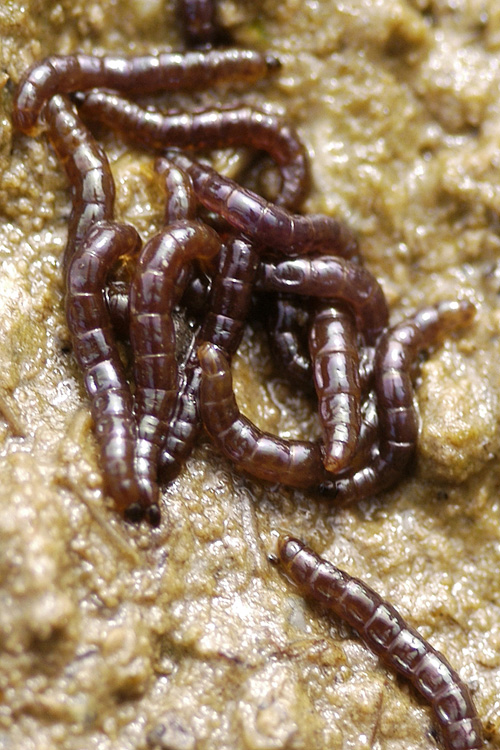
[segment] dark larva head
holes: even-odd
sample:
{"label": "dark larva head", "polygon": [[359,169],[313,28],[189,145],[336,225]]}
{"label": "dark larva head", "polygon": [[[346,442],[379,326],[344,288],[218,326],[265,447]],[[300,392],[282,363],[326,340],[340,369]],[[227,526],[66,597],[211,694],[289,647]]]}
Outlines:
{"label": "dark larva head", "polygon": [[145,511],[144,507],[137,503],[133,503],[124,510],[124,517],[126,521],[133,523],[139,523],[144,519]]}
{"label": "dark larva head", "polygon": [[272,54],[265,54],[265,61],[267,68],[270,72],[278,71],[281,69],[282,65],[281,61]]}
{"label": "dark larva head", "polygon": [[161,512],[159,507],[156,503],[146,509],[146,519],[152,527],[158,527],[161,522]]}

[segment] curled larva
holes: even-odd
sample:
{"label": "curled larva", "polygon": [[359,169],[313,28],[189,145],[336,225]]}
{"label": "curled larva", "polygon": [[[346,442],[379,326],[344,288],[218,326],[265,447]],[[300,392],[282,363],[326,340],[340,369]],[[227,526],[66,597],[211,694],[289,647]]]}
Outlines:
{"label": "curled larva", "polygon": [[257,478],[296,487],[309,487],[319,484],[327,475],[322,462],[320,443],[303,440],[287,440],[263,431],[240,413],[237,405],[232,386],[232,379],[229,361],[219,348],[209,343],[199,346],[198,352],[201,368],[200,399],[200,410],[205,428],[217,447],[239,469]]}
{"label": "curled larva", "polygon": [[52,55],[33,65],[25,74],[17,87],[13,104],[13,121],[16,128],[29,135],[35,135],[41,127],[39,120],[44,105],[53,95],[83,91],[98,87],[102,87],[139,95],[161,91],[175,91],[185,89],[203,89],[222,83],[233,83],[250,84],[264,77],[271,71],[279,68],[279,62],[275,57],[248,50],[233,49],[224,50],[193,51],[182,53],[171,52],[127,58],[120,56],[108,55],[101,57],[78,53],[71,55]]}
{"label": "curled larva", "polygon": [[195,193],[198,199],[208,210],[220,215],[234,228],[239,230],[249,238],[282,254],[291,255],[299,255],[315,253],[329,253],[351,258],[358,253],[358,243],[351,230],[341,221],[322,214],[301,215],[292,213],[285,208],[269,202],[252,191],[243,188],[231,179],[224,177],[207,165],[194,160],[185,153],[169,150],[168,155],[171,160],[189,174],[192,180]]}
{"label": "curled larva", "polygon": [[374,388],[377,401],[377,413],[379,437],[378,451],[369,463],[352,474],[321,486],[322,492],[332,497],[339,504],[354,502],[388,488],[402,477],[415,451],[418,435],[418,416],[415,408],[411,372],[413,363],[421,350],[432,345],[449,331],[469,324],[476,313],[474,306],[468,301],[444,301],[433,306],[426,307],[387,331],[381,336],[376,348],[374,370]]}
{"label": "curled larva", "polygon": [[243,334],[243,327],[250,309],[253,284],[258,266],[259,254],[254,245],[240,235],[227,238],[221,249],[218,259],[218,266],[211,285],[206,314],[185,361],[180,377],[177,399],[164,443],[161,458],[161,473],[163,479],[170,480],[175,477],[192,450],[201,425],[201,420],[198,405],[201,370],[197,355],[197,348],[204,341],[209,341],[223,348],[227,356],[231,357],[235,353]]}
{"label": "curled larva", "polygon": [[276,204],[290,208],[298,208],[309,190],[310,182],[309,164],[306,149],[293,129],[282,117],[246,106],[228,109],[210,109],[192,113],[177,113],[165,114],[143,107],[113,92],[94,90],[82,97],[79,112],[83,118],[97,121],[119,132],[142,147],[163,151],[168,147],[181,147],[190,149],[223,148],[234,146],[246,146],[268,153],[280,170],[282,185],[275,199]]}
{"label": "curled larva", "polygon": [[137,421],[137,436],[135,470],[141,490],[141,502],[146,514],[151,515],[150,508],[158,505],[157,471],[161,447],[168,429],[178,389],[177,364],[175,353],[175,332],[172,313],[180,277],[186,265],[195,258],[209,259],[219,252],[221,245],[219,237],[210,227],[198,221],[178,220],[167,227],[146,243],[139,257],[130,292],[130,338],[134,354],[135,410]]}
{"label": "curled larva", "polygon": [[84,381],[91,403],[91,409],[96,437],[100,448],[101,462],[107,489],[118,509],[133,521],[136,509],[141,502],[141,490],[134,473],[136,430],[132,397],[114,338],[103,289],[109,271],[120,256],[135,253],[141,241],[134,227],[114,223],[100,222],[90,228],[86,236],[77,248],[68,268],[66,300],[66,316],[76,359],[84,374]]}
{"label": "curled larva", "polygon": [[367,344],[374,344],[388,322],[388,310],[384,292],[375,278],[366,268],[346,259],[320,255],[312,258],[307,257],[285,259],[277,263],[261,263],[259,271],[259,283],[263,289],[322,298],[343,303],[352,309],[356,316],[358,328],[363,335]]}

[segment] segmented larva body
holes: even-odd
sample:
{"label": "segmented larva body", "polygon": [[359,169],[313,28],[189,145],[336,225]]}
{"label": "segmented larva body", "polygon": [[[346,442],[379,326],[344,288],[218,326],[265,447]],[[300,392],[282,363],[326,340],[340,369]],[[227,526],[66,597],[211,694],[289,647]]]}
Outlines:
{"label": "segmented larva body", "polygon": [[207,165],[194,160],[184,153],[173,151],[168,152],[169,158],[188,173],[192,180],[195,193],[200,203],[208,209],[223,217],[230,225],[261,245],[266,246],[286,255],[301,255],[317,252],[330,253],[350,258],[356,255],[358,248],[357,242],[351,231],[344,223],[333,218],[320,214],[301,215],[292,213],[285,208],[269,202],[255,193],[240,186],[232,180],[221,175]]}
{"label": "segmented larva body", "polygon": [[29,135],[35,135],[41,127],[39,117],[45,104],[53,95],[87,90],[98,87],[108,88],[132,94],[144,94],[185,89],[204,89],[222,83],[232,83],[251,84],[279,68],[279,62],[275,57],[247,50],[230,49],[226,50],[193,51],[182,53],[167,53],[139,56],[130,58],[110,55],[101,57],[83,54],[50,56],[32,66],[23,77],[16,91],[13,107],[13,121],[16,128]]}
{"label": "segmented larva body", "polygon": [[357,332],[354,317],[349,308],[339,303],[318,302],[313,313],[309,333],[309,347],[313,368],[313,375],[318,401],[318,412],[323,434],[324,452],[323,462],[327,470],[336,474],[350,464],[357,447],[361,420],[361,386],[359,374],[359,357],[357,345]]}
{"label": "segmented larva body", "polygon": [[236,351],[243,335],[243,330],[251,305],[251,298],[259,262],[259,249],[243,236],[235,235],[227,238],[222,247],[218,260],[218,267],[213,279],[208,301],[208,309],[198,335],[198,342],[208,341],[222,348],[231,357]]}
{"label": "segmented larva body", "polygon": [[111,280],[105,288],[104,291],[107,308],[113,329],[117,337],[121,339],[128,339],[129,335],[129,283],[121,280]]}
{"label": "segmented larva body", "polygon": [[156,172],[163,178],[166,195],[166,202],[164,220],[166,225],[174,221],[185,219],[190,220],[195,218],[197,209],[197,204],[191,179],[184,171],[179,168],[166,158],[156,159],[155,166]]}
{"label": "segmented larva body", "polygon": [[158,498],[157,474],[160,451],[177,395],[178,384],[175,351],[175,332],[172,314],[179,277],[186,265],[195,258],[209,259],[219,252],[221,245],[219,237],[210,227],[198,221],[178,220],[156,235],[145,245],[140,255],[130,290],[130,338],[134,354],[135,410],[137,422],[136,473],[142,490],[141,495],[143,507],[146,514],[151,515],[150,507],[157,506]]}
{"label": "segmented larva body", "polygon": [[396,609],[360,580],[351,576],[320,557],[299,540],[285,535],[278,540],[278,558],[285,572],[296,584],[304,595],[309,596],[324,604],[337,616],[349,624],[362,638],[371,650],[380,657],[387,665],[406,678],[431,706],[435,714],[447,750],[477,750],[484,746],[482,727],[468,688],[442,654],[435,649],[413,628],[406,623]]}
{"label": "segmented larva body", "polygon": [[246,106],[229,109],[213,109],[192,113],[163,114],[143,107],[113,92],[95,90],[84,96],[79,109],[81,116],[101,123],[114,130],[118,130],[128,138],[143,147],[163,151],[168,147],[180,147],[192,149],[223,148],[234,146],[247,146],[267,152],[278,166],[281,172],[282,186],[275,200],[278,205],[296,208],[300,206],[310,186],[309,164],[305,148],[293,129],[281,117]]}
{"label": "segmented larva body", "polygon": [[180,0],[179,9],[184,28],[184,32],[190,45],[196,46],[213,44],[219,32],[219,30],[216,20],[216,0]]}
{"label": "segmented larva body", "polygon": [[135,253],[141,241],[136,231],[132,226],[101,222],[91,227],[87,235],[76,250],[68,269],[66,300],[66,316],[76,359],[84,374],[84,382],[91,401],[91,408],[107,490],[120,511],[125,513],[141,502],[141,490],[136,479],[134,469],[135,442],[136,434],[132,397],[114,339],[103,291],[108,272],[120,256]]}
{"label": "segmented larva body", "polygon": [[365,268],[348,260],[323,255],[312,258],[301,258],[287,259],[275,264],[271,263],[261,263],[259,273],[259,284],[262,289],[318,297],[328,300],[337,300],[349,306],[355,313],[359,330],[363,335],[367,344],[374,344],[388,323],[388,310],[384,293],[374,276]]}
{"label": "segmented larva body", "polygon": [[470,323],[475,313],[475,307],[468,301],[443,301],[433,306],[425,307],[406,320],[390,329],[381,336],[376,348],[374,372],[374,386],[377,402],[377,415],[379,428],[379,452],[370,463],[358,471],[333,483],[328,483],[322,487],[322,491],[332,496],[339,505],[356,501],[390,487],[403,476],[407,466],[415,451],[418,435],[418,419],[414,404],[414,397],[411,374],[412,366],[421,350],[433,344],[446,333]]}
{"label": "segmented larva body", "polygon": [[198,406],[201,371],[197,353],[198,346],[205,340],[223,348],[229,358],[235,353],[241,340],[244,325],[250,308],[253,285],[258,266],[259,258],[257,249],[243,237],[233,236],[224,243],[219,254],[218,267],[211,286],[206,315],[188,354],[180,381],[178,396],[163,448],[161,459],[161,468],[162,478],[169,480],[174,478],[191,452],[201,426],[201,420]]}
{"label": "segmented larva body", "polygon": [[90,229],[96,222],[113,220],[115,190],[114,182],[106,154],[80,119],[67,97],[56,95],[50,101],[45,111],[48,137],[66,172],[71,188],[72,209],[69,222],[67,243],[62,265],[66,269],[75,249],[79,245]]}
{"label": "segmented larva body", "polygon": [[[308,333],[310,316],[308,310],[308,299],[280,293],[272,295],[266,295],[263,300],[265,310],[266,330],[270,343],[271,353],[276,360],[281,372],[285,374],[291,381],[306,390],[313,388],[312,366],[308,348]],[[368,392],[372,382],[374,359],[374,347],[362,346],[359,355],[359,377],[362,393]]]}
{"label": "segmented larva body", "polygon": [[369,463],[378,452],[378,419],[376,405],[376,400],[374,392],[370,391],[361,405],[361,420],[359,433],[356,450],[349,465],[343,472],[339,472],[339,475],[351,475],[361,468]]}
{"label": "segmented larva body", "polygon": [[[178,220],[195,218],[197,206],[189,176],[163,158],[161,166],[158,172],[163,179],[166,197],[164,224],[168,225]],[[109,312],[114,329],[120,337],[128,338],[129,330],[129,285],[122,281],[113,280],[105,290],[106,299]],[[175,303],[177,303],[180,295],[184,298],[186,291],[184,287],[188,285],[190,280],[187,266],[181,270],[175,290]],[[193,296],[201,293],[202,297],[206,297],[206,290],[193,292]]]}
{"label": "segmented larva body", "polygon": [[320,445],[311,441],[295,440],[286,440],[259,429],[239,412],[232,386],[232,376],[229,362],[221,349],[207,342],[199,347],[198,352],[201,368],[200,399],[200,411],[206,430],[216,445],[226,457],[234,463],[237,468],[259,479],[301,488],[317,485],[327,473],[323,466]]}
{"label": "segmented larva body", "polygon": [[210,275],[203,270],[198,269],[188,280],[181,299],[181,305],[186,308],[189,314],[199,319],[205,312],[212,281]]}
{"label": "segmented larva body", "polygon": [[278,293],[274,295],[267,295],[264,301],[266,313],[266,331],[270,344],[271,353],[276,360],[281,372],[293,383],[300,385],[303,389],[310,390],[313,386],[311,362],[308,350],[307,331],[307,323],[309,315],[304,306],[304,300],[297,299],[285,294]]}

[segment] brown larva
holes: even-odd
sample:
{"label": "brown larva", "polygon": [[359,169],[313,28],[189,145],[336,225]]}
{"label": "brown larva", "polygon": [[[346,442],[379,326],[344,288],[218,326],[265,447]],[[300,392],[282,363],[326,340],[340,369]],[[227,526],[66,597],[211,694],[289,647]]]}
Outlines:
{"label": "brown larva", "polygon": [[207,165],[196,161],[184,153],[169,150],[168,156],[191,177],[197,198],[204,207],[222,216],[231,226],[259,244],[269,247],[281,254],[289,255],[306,254],[318,252],[335,254],[350,258],[355,256],[358,251],[358,243],[351,231],[343,222],[322,214],[301,215],[292,213],[285,208],[269,202],[252,191],[243,188],[231,179],[224,177]]}
{"label": "brown larva", "polygon": [[106,154],[80,119],[67,97],[56,95],[50,101],[45,111],[48,138],[64,168],[71,186],[72,207],[69,222],[67,243],[63,259],[63,266],[65,271],[76,248],[97,221],[113,221],[115,189],[110,167]]}
{"label": "brown larva", "polygon": [[120,511],[133,520],[141,502],[141,491],[134,471],[136,431],[132,397],[114,338],[103,290],[108,272],[120,256],[135,254],[140,243],[139,237],[133,226],[100,222],[92,227],[76,250],[68,268],[66,300],[66,316],[76,359],[84,374],[84,382],[90,398],[96,437],[100,448],[101,460],[107,490]]}
{"label": "brown larva", "polygon": [[191,113],[186,112],[167,114],[145,108],[113,92],[97,90],[88,93],[82,99],[79,110],[83,118],[97,121],[112,129],[117,130],[142,147],[162,151],[169,147],[181,147],[189,149],[224,148],[235,146],[246,146],[268,153],[280,170],[282,185],[275,199],[276,204],[292,209],[300,206],[310,186],[310,173],[306,149],[295,132],[285,120],[279,116],[246,106],[228,109],[212,109]]}
{"label": "brown larva", "polygon": [[176,476],[192,449],[201,424],[198,405],[201,370],[197,355],[197,347],[204,341],[209,341],[223,348],[228,358],[234,354],[241,340],[243,329],[250,307],[253,284],[257,270],[259,257],[257,249],[243,237],[233,236],[228,238],[222,247],[218,260],[218,267],[213,279],[208,301],[207,312],[186,359],[180,378],[178,394],[171,421],[164,444],[161,459],[161,471],[163,479],[170,480]]}
{"label": "brown larva", "polygon": [[358,329],[363,335],[367,344],[374,344],[388,322],[388,308],[383,290],[375,278],[366,268],[346,259],[322,255],[313,258],[305,257],[283,260],[276,263],[261,263],[259,274],[259,284],[265,290],[291,293],[342,302],[352,309],[356,316]]}
{"label": "brown larva", "polygon": [[482,726],[473,703],[469,690],[442,654],[435,649],[413,628],[406,623],[396,609],[360,580],[351,576],[320,557],[299,540],[289,536],[282,536],[278,542],[278,558],[285,572],[296,584],[304,595],[309,596],[324,604],[337,616],[349,624],[362,638],[371,650],[389,666],[409,680],[414,687],[431,705],[439,725],[446,750],[477,750],[484,746]]}
{"label": "brown larva", "polygon": [[231,371],[229,361],[219,348],[209,343],[205,343],[197,349],[202,371],[200,389],[200,410],[204,425],[213,441],[225,456],[234,463],[237,468],[257,478],[296,487],[310,487],[318,484],[327,474],[322,462],[322,451],[319,443],[305,440],[287,440],[263,431],[240,413],[233,392]]}
{"label": "brown larva", "polygon": [[402,477],[415,451],[418,435],[418,419],[414,404],[411,368],[421,350],[431,345],[448,332],[470,323],[475,313],[475,307],[468,301],[444,301],[432,306],[426,307],[387,331],[381,337],[376,348],[374,371],[374,386],[377,403],[377,412],[379,436],[378,452],[368,464],[350,475],[322,486],[323,493],[329,495],[339,504],[354,502],[388,488]]}
{"label": "brown larva", "polygon": [[219,252],[221,245],[219,237],[209,226],[197,221],[180,220],[171,224],[146,243],[140,255],[130,290],[130,338],[134,354],[135,410],[137,420],[136,475],[142,491],[141,498],[146,514],[150,514],[149,509],[158,503],[157,470],[161,447],[169,428],[169,422],[178,392],[177,363],[175,353],[175,331],[172,316],[172,309],[176,298],[180,275],[187,264],[195,258],[211,259]]}
{"label": "brown larva", "polygon": [[39,119],[44,105],[56,94],[66,94],[101,87],[138,95],[163,91],[175,91],[185,89],[205,89],[220,83],[237,82],[241,84],[250,84],[266,76],[271,71],[279,68],[279,61],[274,57],[249,50],[230,49],[226,50],[193,51],[182,53],[171,52],[129,58],[120,56],[108,55],[101,57],[78,53],[70,55],[52,55],[33,65],[24,75],[17,88],[13,105],[13,121],[16,128],[29,135],[35,135],[42,127]]}
{"label": "brown larva", "polygon": [[331,303],[318,300],[312,314],[309,335],[309,348],[311,357],[314,382],[318,399],[318,412],[322,429],[324,448],[324,463],[327,470],[333,473],[337,473],[347,467],[351,462],[357,447],[361,421],[361,385],[359,373],[359,358],[356,326],[353,314],[348,307],[338,302]]}

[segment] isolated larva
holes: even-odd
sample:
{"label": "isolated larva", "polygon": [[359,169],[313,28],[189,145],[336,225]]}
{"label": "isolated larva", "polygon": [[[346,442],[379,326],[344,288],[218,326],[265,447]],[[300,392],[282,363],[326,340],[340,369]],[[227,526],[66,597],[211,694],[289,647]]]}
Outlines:
{"label": "isolated larva", "polygon": [[302,542],[290,536],[282,536],[278,542],[278,558],[285,572],[305,596],[310,596],[328,607],[334,614],[348,623],[362,638],[371,650],[389,666],[409,680],[414,687],[429,703],[433,709],[441,731],[446,750],[477,750],[484,746],[482,727],[471,697],[469,690],[442,654],[435,649],[413,628],[406,623],[396,609],[360,580],[352,577],[315,553]]}

